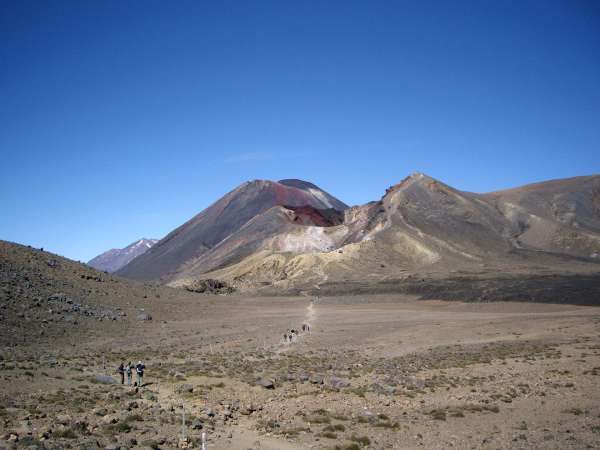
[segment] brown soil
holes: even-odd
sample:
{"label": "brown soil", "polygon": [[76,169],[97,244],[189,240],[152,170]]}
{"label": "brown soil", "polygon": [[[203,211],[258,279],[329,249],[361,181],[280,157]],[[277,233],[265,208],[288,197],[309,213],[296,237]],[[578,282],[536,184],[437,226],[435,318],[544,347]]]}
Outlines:
{"label": "brown soil", "polygon": [[[62,259],[48,265],[48,253],[19,248],[13,255],[7,246],[2,254],[2,304],[0,378],[0,448],[178,448],[182,430],[182,406],[186,413],[185,436],[197,446],[203,431],[208,434],[209,449],[234,449],[433,448],[598,448],[600,444],[600,307],[515,302],[471,302],[427,300],[399,293],[326,296],[268,297],[212,296],[129,282],[102,274],[100,281],[80,276],[98,273]],[[80,303],[98,308],[120,308],[127,314],[114,320],[93,316],[77,316],[77,323],[43,319],[44,307],[32,307],[34,301],[45,302],[52,291],[62,291]],[[102,383],[98,375],[114,376],[118,363],[141,360],[146,363],[145,386],[140,390]],[[283,332],[309,323],[312,332],[301,334],[291,345],[283,342]],[[137,320],[142,308],[153,320]]]}

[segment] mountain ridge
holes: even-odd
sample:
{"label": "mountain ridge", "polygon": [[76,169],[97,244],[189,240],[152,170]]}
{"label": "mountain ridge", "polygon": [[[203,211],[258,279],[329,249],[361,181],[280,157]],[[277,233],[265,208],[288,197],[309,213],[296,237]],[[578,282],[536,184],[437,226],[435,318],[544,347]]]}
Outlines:
{"label": "mountain ridge", "polygon": [[141,238],[134,242],[123,248],[113,248],[93,258],[87,262],[88,265],[98,270],[110,272],[115,272],[138,256],[145,252],[158,242],[158,239]]}
{"label": "mountain ridge", "polygon": [[164,280],[173,278],[180,268],[210,251],[228,237],[236,232],[254,217],[267,211],[274,206],[311,206],[317,209],[333,208],[344,211],[348,206],[311,183],[300,180],[282,180],[283,183],[267,180],[253,180],[241,184],[160,240],[155,247],[118,271],[122,276],[140,279],[155,279]]}
{"label": "mountain ridge", "polygon": [[208,277],[222,279],[242,289],[253,289],[263,286],[285,289],[301,286],[312,286],[338,279],[379,281],[412,273],[461,270],[508,270],[531,267],[541,271],[571,264],[579,270],[588,263],[595,267],[600,257],[600,175],[595,175],[548,181],[482,194],[458,190],[426,174],[415,172],[387,189],[379,200],[351,207],[309,182],[297,179],[255,180],[243,183],[165,237],[151,250],[120,270],[119,275],[141,279],[152,279],[178,286]]}

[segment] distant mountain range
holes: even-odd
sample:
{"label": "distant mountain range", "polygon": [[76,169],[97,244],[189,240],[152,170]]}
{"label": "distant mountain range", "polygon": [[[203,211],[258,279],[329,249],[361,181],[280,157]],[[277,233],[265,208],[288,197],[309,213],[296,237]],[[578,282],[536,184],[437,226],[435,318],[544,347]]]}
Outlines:
{"label": "distant mountain range", "polygon": [[222,280],[241,290],[266,288],[283,289],[313,288],[328,283],[361,282],[384,282],[422,274],[434,275],[447,273],[478,272],[482,273],[575,271],[598,270],[600,266],[600,176],[586,176],[543,182],[507,190],[483,194],[460,191],[421,173],[415,173],[388,189],[380,199],[363,205],[350,207],[315,185],[301,180],[258,180],[242,184],[116,271],[118,275],[141,280],[155,280],[177,286],[192,284],[207,277]]}
{"label": "distant mountain range", "polygon": [[115,272],[127,264],[135,258],[143,254],[159,241],[156,239],[149,239],[143,238],[121,249],[111,249],[91,259],[87,264],[92,267],[102,271],[111,272]]}

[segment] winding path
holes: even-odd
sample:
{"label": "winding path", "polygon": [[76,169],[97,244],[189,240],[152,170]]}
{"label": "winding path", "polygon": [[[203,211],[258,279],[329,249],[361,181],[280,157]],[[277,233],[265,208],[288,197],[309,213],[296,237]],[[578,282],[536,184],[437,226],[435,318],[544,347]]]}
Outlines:
{"label": "winding path", "polygon": [[295,326],[291,328],[297,329],[295,328],[301,329],[302,324],[305,324],[309,326],[309,332],[300,332],[291,342],[287,341],[281,342],[280,349],[288,347],[293,344],[298,343],[300,339],[312,333],[313,324],[316,320],[316,316],[317,314],[316,309],[314,306],[315,300],[311,300],[306,308],[306,312],[305,317],[302,323],[297,327]]}

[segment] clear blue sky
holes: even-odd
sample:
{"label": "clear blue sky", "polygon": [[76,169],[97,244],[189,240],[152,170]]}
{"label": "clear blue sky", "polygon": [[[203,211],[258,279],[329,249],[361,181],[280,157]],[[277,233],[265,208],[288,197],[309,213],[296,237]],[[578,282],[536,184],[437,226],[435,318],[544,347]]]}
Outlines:
{"label": "clear blue sky", "polygon": [[35,1],[11,0],[0,5],[0,238],[45,248],[71,258],[86,260],[109,248],[122,247],[142,236],[159,238],[245,180],[295,178],[310,180],[348,203],[358,204],[379,198],[387,187],[414,171],[422,171],[460,189],[483,192],[546,179],[600,173],[600,2],[596,1],[361,1],[80,1]]}

